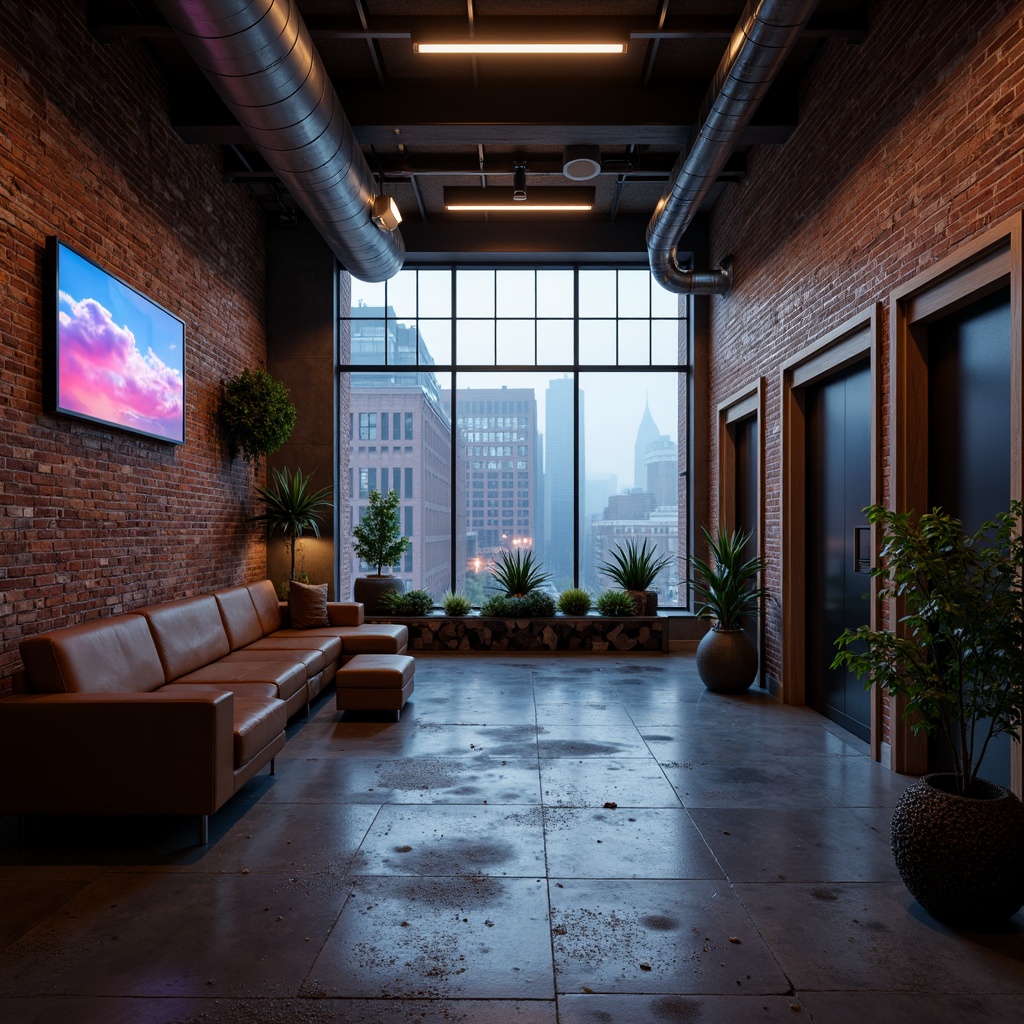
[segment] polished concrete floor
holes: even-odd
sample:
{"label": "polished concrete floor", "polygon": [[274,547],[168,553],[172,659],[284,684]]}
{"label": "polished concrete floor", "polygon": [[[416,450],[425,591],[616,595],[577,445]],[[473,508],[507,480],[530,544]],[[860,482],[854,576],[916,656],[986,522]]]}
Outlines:
{"label": "polished concrete floor", "polygon": [[417,660],[416,692],[399,723],[339,717],[331,693],[317,703],[312,719],[294,722],[275,777],[260,776],[212,820],[209,846],[194,848],[195,821],[36,819],[22,833],[13,819],[0,820],[0,1020],[14,1024],[253,1024],[349,1022],[508,1022],[543,1024],[788,1021],[847,1022],[1019,1022],[1024,1012],[1024,912],[997,935],[950,930],[927,917],[908,895],[893,867],[886,836],[892,807],[907,782],[868,760],[865,746],[809,710],[780,706],[758,690],[739,698],[706,693],[688,656],[471,657],[430,655]]}

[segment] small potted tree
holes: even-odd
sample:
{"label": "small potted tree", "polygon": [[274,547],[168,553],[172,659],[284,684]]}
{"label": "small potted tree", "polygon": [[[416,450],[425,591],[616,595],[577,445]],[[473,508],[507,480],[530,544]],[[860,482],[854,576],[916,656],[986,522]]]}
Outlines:
{"label": "small potted tree", "polygon": [[698,616],[713,619],[712,627],[697,646],[696,663],[699,674],[707,689],[721,693],[741,693],[747,690],[756,677],[758,662],[757,648],[742,627],[743,616],[755,616],[767,591],[756,584],[766,565],[760,556],[749,559],[743,555],[751,534],[738,531],[729,532],[722,528],[714,538],[707,530],[703,530],[711,555],[710,564],[694,556],[691,561],[696,573],[691,584],[702,601]]}
{"label": "small potted tree", "polygon": [[291,566],[288,580],[277,588],[280,596],[285,600],[288,596],[291,582],[296,581],[296,547],[307,532],[318,538],[320,534],[319,528],[325,513],[333,504],[329,499],[331,487],[311,490],[312,473],[308,477],[297,467],[293,474],[286,466],[283,471],[273,470],[273,479],[270,485],[257,487],[258,500],[263,503],[263,511],[251,519],[264,524],[270,537],[279,532],[289,545]]}
{"label": "small potted tree", "polygon": [[394,490],[390,490],[385,498],[378,489],[369,492],[369,504],[359,523],[353,527],[354,549],[362,564],[375,568],[377,572],[355,578],[353,588],[354,599],[362,603],[366,614],[375,615],[383,612],[382,597],[385,592],[405,590],[402,580],[384,571],[385,567],[395,566],[410,543],[401,533],[400,510],[400,498]]}
{"label": "small potted tree", "polygon": [[947,749],[951,771],[927,775],[910,786],[898,804],[892,821],[891,842],[898,870],[911,893],[931,916],[953,923],[986,927],[1002,924],[1024,904],[1024,807],[1009,791],[983,779],[979,773],[992,738],[1005,732],[1018,742],[1024,706],[1024,596],[1021,583],[1024,563],[1021,521],[1024,504],[1018,501],[971,536],[965,536],[960,521],[938,509],[919,517],[872,506],[865,510],[869,521],[880,528],[880,565],[872,572],[884,582],[878,597],[893,600],[899,618],[895,629],[860,628],[841,634],[833,667],[844,666],[904,699],[912,730],[933,736]]}

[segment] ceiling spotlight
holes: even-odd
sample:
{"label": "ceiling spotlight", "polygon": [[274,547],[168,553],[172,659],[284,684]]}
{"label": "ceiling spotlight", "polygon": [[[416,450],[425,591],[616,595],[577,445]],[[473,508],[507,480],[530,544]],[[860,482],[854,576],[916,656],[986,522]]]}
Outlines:
{"label": "ceiling spotlight", "polygon": [[597,176],[601,171],[600,148],[595,145],[570,145],[563,148],[563,173],[566,178],[577,181],[589,180]]}
{"label": "ceiling spotlight", "polygon": [[514,171],[513,188],[513,200],[517,202],[524,202],[527,198],[526,187],[525,164],[517,164]]}
{"label": "ceiling spotlight", "polygon": [[577,212],[588,212],[593,209],[595,194],[594,187],[531,187],[528,197],[520,199],[502,189],[464,186],[445,186],[444,191],[444,206],[447,211],[460,212],[514,212],[518,213]]}
{"label": "ceiling spotlight", "polygon": [[373,198],[371,210],[371,218],[374,224],[382,231],[388,232],[396,230],[403,218],[395,201],[391,196],[379,195]]}

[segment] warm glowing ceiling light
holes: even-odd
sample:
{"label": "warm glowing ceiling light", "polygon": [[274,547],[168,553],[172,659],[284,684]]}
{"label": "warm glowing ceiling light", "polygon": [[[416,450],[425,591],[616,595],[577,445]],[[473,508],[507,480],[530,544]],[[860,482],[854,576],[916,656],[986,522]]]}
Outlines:
{"label": "warm glowing ceiling light", "polygon": [[622,54],[627,51],[627,44],[622,42],[490,42],[471,40],[456,42],[413,42],[414,52],[425,54],[474,54],[553,55]]}
{"label": "warm glowing ceiling light", "polygon": [[586,187],[530,187],[526,199],[515,199],[512,191],[497,187],[446,186],[444,190],[444,205],[446,210],[454,212],[514,212],[518,213],[541,212],[588,212],[593,209],[595,189]]}

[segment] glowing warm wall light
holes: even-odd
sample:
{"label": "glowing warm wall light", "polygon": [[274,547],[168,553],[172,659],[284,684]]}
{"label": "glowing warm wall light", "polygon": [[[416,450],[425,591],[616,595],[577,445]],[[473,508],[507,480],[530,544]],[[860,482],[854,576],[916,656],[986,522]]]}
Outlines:
{"label": "glowing warm wall light", "polygon": [[609,43],[529,42],[495,42],[489,43],[470,40],[462,42],[413,43],[414,52],[426,54],[580,54],[621,54],[626,52],[627,44],[620,42]]}

